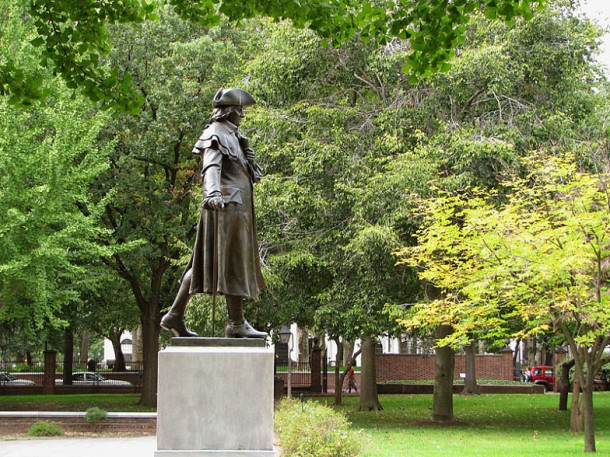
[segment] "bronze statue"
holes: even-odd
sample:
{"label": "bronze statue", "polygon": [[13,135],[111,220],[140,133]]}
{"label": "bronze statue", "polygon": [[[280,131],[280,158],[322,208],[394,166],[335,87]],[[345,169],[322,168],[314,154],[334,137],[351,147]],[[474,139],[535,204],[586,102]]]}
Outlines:
{"label": "bronze statue", "polygon": [[252,95],[241,89],[220,89],[214,97],[212,117],[192,151],[202,157],[203,199],[196,239],[191,258],[182,276],[179,290],[170,310],[161,320],[161,327],[181,337],[197,337],[196,333],[187,329],[184,320],[184,312],[192,294],[201,293],[225,296],[228,310],[228,324],[225,330],[225,336],[231,338],[264,338],[268,334],[255,330],[243,317],[243,298],[258,299],[259,292],[265,287],[261,271],[255,224],[253,200],[253,183],[260,181],[261,170],[255,160],[247,139],[239,134],[238,128],[244,115],[242,107],[256,104]]}

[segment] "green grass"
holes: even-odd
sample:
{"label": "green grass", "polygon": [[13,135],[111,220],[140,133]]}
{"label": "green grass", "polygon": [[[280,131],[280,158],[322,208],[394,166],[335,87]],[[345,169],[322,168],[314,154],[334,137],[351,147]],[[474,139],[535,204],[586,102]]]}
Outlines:
{"label": "green grass", "polygon": [[[454,395],[455,424],[447,426],[436,425],[427,421],[431,413],[432,395],[388,395],[379,397],[385,411],[376,412],[357,412],[358,397],[343,397],[344,405],[336,409],[346,413],[354,429],[363,429],[368,436],[363,457],[429,457],[442,456],[461,457],[511,457],[525,455],[540,457],[572,457],[583,454],[584,443],[582,434],[573,434],[569,432],[570,413],[557,411],[558,396],[553,394],[539,395],[515,394],[476,396]],[[80,395],[26,396],[0,396],[0,410],[39,410],[84,411],[93,406],[108,411],[151,411],[137,405],[139,394],[84,394]],[[610,455],[610,392],[597,392],[594,399],[595,409],[597,456]],[[315,401],[332,404],[333,398],[323,398]]]}
{"label": "green grass", "polygon": [[109,412],[147,412],[154,411],[154,409],[142,407],[137,404],[140,399],[140,394],[78,394],[76,395],[33,395],[11,396],[0,396],[0,410],[7,411],[13,410],[24,411],[85,411],[92,407],[97,407]]}
{"label": "green grass", "polygon": [[[363,429],[370,436],[363,457],[407,456],[412,457],[426,456],[510,457],[524,455],[568,457],[583,453],[584,441],[582,434],[573,434],[569,432],[570,413],[557,411],[558,395],[540,395],[510,394],[512,395],[454,396],[454,412],[457,423],[447,426],[436,425],[427,421],[430,415],[432,403],[432,395],[403,395],[381,396],[384,412],[357,412],[358,397],[344,398],[345,405],[340,408],[346,413],[354,428]],[[595,393],[596,435],[597,455],[610,455],[610,392]]]}

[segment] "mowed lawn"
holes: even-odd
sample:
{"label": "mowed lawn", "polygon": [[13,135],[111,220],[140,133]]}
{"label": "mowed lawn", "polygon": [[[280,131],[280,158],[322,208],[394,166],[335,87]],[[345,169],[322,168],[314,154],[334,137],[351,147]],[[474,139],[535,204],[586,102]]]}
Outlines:
{"label": "mowed lawn", "polygon": [[[455,423],[445,426],[433,424],[428,421],[431,411],[432,395],[391,395],[379,396],[385,410],[378,412],[357,412],[358,397],[343,397],[344,405],[336,409],[345,413],[351,422],[354,429],[363,429],[366,437],[363,457],[471,456],[476,457],[520,457],[524,455],[542,457],[570,457],[583,454],[584,443],[582,434],[572,434],[569,430],[570,412],[557,410],[559,398],[557,394],[534,395],[507,394],[503,395],[454,396]],[[92,395],[21,396],[0,396],[0,410],[45,410],[84,411],[93,405],[109,411],[151,411],[137,405],[140,396],[136,394]],[[594,399],[596,419],[597,456],[610,456],[610,392],[597,392]],[[310,400],[331,405],[333,398],[317,398]]]}
{"label": "mowed lawn", "polygon": [[[414,395],[382,396],[380,399],[385,411],[377,412],[356,412],[358,398],[344,398],[345,405],[340,408],[345,412],[355,429],[363,429],[367,436],[364,457],[410,456],[456,456],[489,457],[542,456],[565,457],[583,454],[584,442],[582,434],[573,434],[569,431],[570,411],[558,411],[558,394],[537,395],[505,394],[506,395],[454,396],[454,412],[457,422],[446,426],[436,425],[427,421],[430,415],[432,403],[432,395]],[[595,393],[596,437],[597,455],[610,457],[610,392]]]}
{"label": "mowed lawn", "polygon": [[137,405],[140,399],[140,394],[76,394],[74,395],[36,395],[0,396],[0,411],[54,411],[83,412],[92,407],[97,407],[108,412],[149,412],[155,410]]}

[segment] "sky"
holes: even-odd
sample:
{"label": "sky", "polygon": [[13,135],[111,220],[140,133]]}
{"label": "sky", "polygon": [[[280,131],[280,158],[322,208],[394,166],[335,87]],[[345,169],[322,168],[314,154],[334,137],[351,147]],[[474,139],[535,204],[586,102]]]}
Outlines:
{"label": "sky", "polygon": [[[610,0],[581,0],[581,4],[580,9],[585,16],[593,20],[606,29],[610,28]],[[601,54],[597,57],[600,62],[605,64],[607,74],[610,74],[610,33],[607,31],[603,38],[603,43],[601,47]]]}

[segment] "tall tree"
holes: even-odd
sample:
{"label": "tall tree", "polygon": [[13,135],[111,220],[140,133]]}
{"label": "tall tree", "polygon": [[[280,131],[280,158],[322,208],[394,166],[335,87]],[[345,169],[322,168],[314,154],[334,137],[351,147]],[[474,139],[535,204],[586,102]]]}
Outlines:
{"label": "tall tree", "polygon": [[110,148],[97,146],[97,137],[107,121],[107,116],[92,113],[90,105],[77,98],[70,100],[65,92],[59,91],[55,99],[49,99],[47,107],[33,112],[10,106],[5,99],[0,99],[0,166],[3,171],[0,181],[0,211],[5,215],[0,223],[0,293],[0,321],[20,320],[30,330],[41,329],[46,326],[63,326],[60,310],[65,306],[80,301],[80,294],[86,284],[94,283],[96,278],[88,273],[88,264],[115,252],[114,248],[100,243],[98,239],[106,233],[100,224],[104,206],[108,203],[110,194],[99,195],[97,199],[92,198],[89,191],[94,180],[107,169],[106,158]]}
{"label": "tall tree", "polygon": [[[452,326],[453,332],[439,341],[441,346],[454,346],[469,338],[472,330],[494,337],[501,336],[526,337],[552,328],[561,333],[570,346],[575,363],[576,378],[582,392],[586,452],[595,452],[593,400],[594,378],[603,361],[604,348],[610,343],[610,316],[607,305],[608,289],[606,264],[609,230],[608,181],[610,177],[606,172],[590,173],[578,170],[574,159],[539,155],[532,157],[526,164],[530,173],[523,178],[513,177],[507,184],[506,203],[499,208],[492,202],[493,192],[469,197],[439,197],[424,212],[431,223],[419,234],[419,245],[400,254],[405,261],[422,264],[424,268],[421,275],[442,289],[453,292],[447,299],[437,300],[419,308],[410,322],[431,323],[441,317]],[[521,327],[515,332],[508,323],[516,317]],[[457,217],[461,222],[459,228],[451,221]]]}

